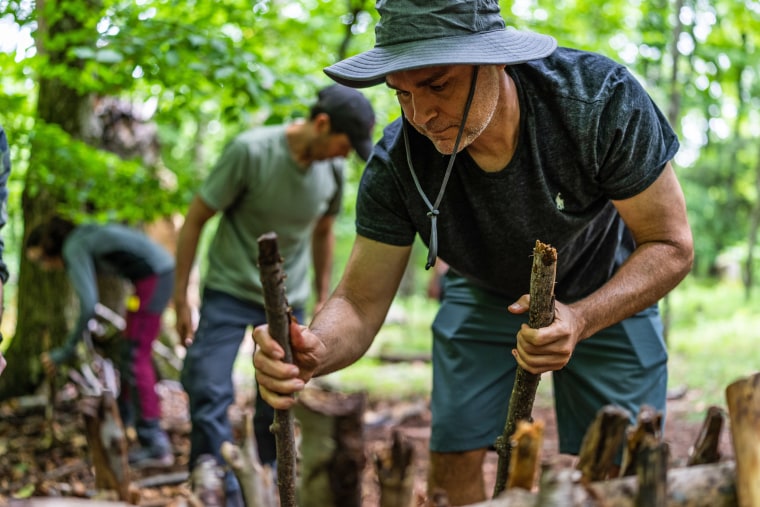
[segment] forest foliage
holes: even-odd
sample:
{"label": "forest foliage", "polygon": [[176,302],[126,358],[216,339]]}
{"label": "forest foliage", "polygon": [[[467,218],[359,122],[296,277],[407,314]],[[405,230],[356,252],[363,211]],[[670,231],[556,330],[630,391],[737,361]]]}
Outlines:
{"label": "forest foliage", "polygon": [[[9,223],[5,231],[6,255],[14,274],[10,286],[19,285],[18,308],[23,309],[23,298],[40,299],[18,249],[27,224],[54,209],[77,217],[142,223],[183,211],[225,140],[249,125],[280,122],[307,113],[316,89],[330,82],[321,70],[332,62],[373,46],[376,17],[373,0],[197,0],[186,2],[103,0],[0,0],[0,119],[12,144],[13,171],[10,184]],[[755,0],[655,0],[650,2],[570,0],[501,0],[502,12],[509,26],[555,35],[560,44],[602,53],[628,66],[640,79],[673,124],[683,144],[674,164],[684,187],[696,245],[695,276],[713,276],[726,265],[736,267],[749,293],[760,266],[755,252],[760,219],[760,2]],[[99,108],[110,101],[129,113],[157,144],[127,154],[109,146]],[[384,86],[364,90],[379,112],[375,136],[399,112],[393,96]],[[341,230],[351,235],[353,198],[348,197]],[[352,159],[349,192],[355,189],[362,166]],[[21,310],[19,320],[39,318]]]}

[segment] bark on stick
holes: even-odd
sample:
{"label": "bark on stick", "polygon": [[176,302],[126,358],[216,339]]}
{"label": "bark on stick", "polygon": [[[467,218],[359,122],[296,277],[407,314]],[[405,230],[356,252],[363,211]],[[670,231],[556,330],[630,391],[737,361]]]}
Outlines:
{"label": "bark on stick", "polygon": [[[518,365],[512,392],[510,397],[508,413],[503,434],[497,440],[495,446],[499,456],[493,497],[498,496],[506,487],[508,477],[511,454],[510,438],[515,431],[518,421],[523,420],[532,421],[531,414],[540,378],[540,374],[533,374],[526,371]],[[554,287],[556,275],[557,254],[556,249],[537,240],[533,253],[533,261],[530,286],[530,297],[529,326],[536,329],[550,325],[554,318]]]}
{"label": "bark on stick", "polygon": [[[282,347],[285,353],[284,362],[292,363],[289,328],[291,313],[286,296],[284,283],[286,276],[283,269],[283,260],[279,253],[276,233],[270,232],[260,236],[258,240],[259,252],[258,261],[265,303],[265,311],[270,334]],[[281,507],[296,507],[296,455],[294,429],[294,418],[292,410],[279,410],[275,411],[274,422],[270,428],[276,439],[278,475],[277,481]]]}

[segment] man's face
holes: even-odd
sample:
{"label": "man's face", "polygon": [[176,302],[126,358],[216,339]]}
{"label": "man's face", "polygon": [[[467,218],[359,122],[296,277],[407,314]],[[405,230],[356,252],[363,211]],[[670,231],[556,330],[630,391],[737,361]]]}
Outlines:
{"label": "man's face", "polygon": [[[451,65],[425,68],[395,73],[386,77],[386,84],[396,92],[400,104],[407,119],[416,130],[431,140],[438,151],[444,154],[451,154],[461,123],[472,80],[473,67],[468,65]],[[503,73],[500,66],[482,66],[479,71],[476,89],[459,148],[463,149],[476,140],[489,124],[494,114],[499,98],[499,72]]]}
{"label": "man's face", "polygon": [[314,128],[314,133],[308,148],[308,154],[311,160],[324,160],[339,157],[347,157],[353,149],[348,135],[344,133],[331,132],[329,118],[326,114],[322,114],[313,122]]}

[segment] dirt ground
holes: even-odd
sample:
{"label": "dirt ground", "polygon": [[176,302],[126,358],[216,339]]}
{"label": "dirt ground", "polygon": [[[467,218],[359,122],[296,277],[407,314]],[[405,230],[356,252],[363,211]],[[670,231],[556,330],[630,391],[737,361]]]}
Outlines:
{"label": "dirt ground", "polygon": [[[45,395],[0,404],[0,505],[13,504],[15,498],[70,496],[84,498],[95,498],[94,481],[88,462],[88,449],[81,418],[77,411],[72,387],[58,394],[52,421],[45,411]],[[365,415],[365,440],[367,460],[363,484],[363,507],[378,506],[378,490],[372,458],[376,452],[390,446],[392,429],[397,429],[415,446],[415,489],[421,493],[425,490],[427,466],[427,448],[430,426],[430,417],[426,399],[389,402],[379,401],[370,403]],[[175,450],[176,464],[170,469],[133,472],[133,482],[140,485],[141,506],[187,506],[191,491],[187,478],[188,435],[190,427],[185,394],[175,382],[161,382],[160,392],[163,403],[163,424],[169,430]],[[669,402],[665,436],[671,451],[671,467],[683,465],[702,425],[702,421],[693,408],[697,406],[696,393],[687,393]],[[556,427],[553,412],[548,401],[538,398],[534,410],[534,418],[543,420],[546,425],[542,460],[556,467],[571,467],[574,457],[556,454]],[[488,492],[492,491],[496,470],[497,455],[490,452],[483,470]],[[251,400],[244,392],[231,411],[232,422],[240,421],[243,408]],[[728,429],[724,429],[721,450],[726,460],[733,455]],[[166,484],[152,486],[147,482],[159,478]]]}

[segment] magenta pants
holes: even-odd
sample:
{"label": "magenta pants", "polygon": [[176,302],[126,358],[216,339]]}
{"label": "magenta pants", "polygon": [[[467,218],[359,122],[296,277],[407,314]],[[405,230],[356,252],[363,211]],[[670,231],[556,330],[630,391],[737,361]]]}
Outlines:
{"label": "magenta pants", "polygon": [[125,353],[122,358],[121,373],[122,383],[121,400],[131,406],[137,421],[158,419],[161,414],[160,403],[155,387],[157,377],[152,359],[152,346],[161,329],[161,316],[167,306],[173,290],[174,271],[162,274],[150,276],[133,282],[140,306],[127,310],[125,335]]}

